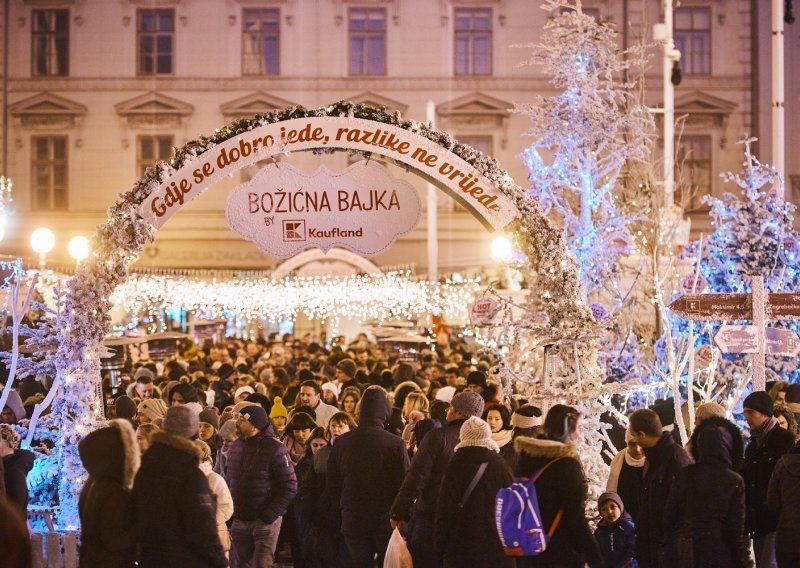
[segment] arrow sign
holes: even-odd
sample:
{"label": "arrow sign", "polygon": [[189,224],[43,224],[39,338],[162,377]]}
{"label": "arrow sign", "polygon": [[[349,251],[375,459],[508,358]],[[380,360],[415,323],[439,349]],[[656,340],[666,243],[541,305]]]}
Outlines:
{"label": "arrow sign", "polygon": [[[668,306],[673,311],[686,319],[698,321],[752,320],[752,296],[748,294],[723,293],[725,294],[684,294]],[[800,294],[780,293],[772,293],[767,295],[766,320],[788,320],[800,318]]]}
{"label": "arrow sign", "polygon": [[767,309],[767,318],[774,320],[787,320],[800,318],[800,294],[782,293],[773,293],[768,295]]}
{"label": "arrow sign", "polygon": [[768,353],[775,355],[780,355],[788,357],[796,357],[800,352],[800,338],[794,331],[787,329],[782,329],[767,327],[765,330],[765,339]]}
{"label": "arrow sign", "polygon": [[746,325],[722,325],[713,338],[715,342],[724,353],[758,353],[758,330],[756,326]]}

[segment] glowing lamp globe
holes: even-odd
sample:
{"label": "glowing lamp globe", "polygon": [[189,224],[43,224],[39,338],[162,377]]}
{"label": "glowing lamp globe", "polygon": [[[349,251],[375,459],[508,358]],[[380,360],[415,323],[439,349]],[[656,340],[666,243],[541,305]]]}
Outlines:
{"label": "glowing lamp globe", "polygon": [[76,236],[71,239],[68,244],[68,251],[70,256],[75,260],[79,262],[88,257],[90,244],[88,239],[83,236]]}
{"label": "glowing lamp globe", "polygon": [[510,240],[502,235],[494,239],[491,244],[491,254],[493,258],[502,261],[507,261],[511,259],[514,251]]}
{"label": "glowing lamp globe", "polygon": [[33,231],[30,238],[30,243],[33,250],[39,254],[47,254],[52,251],[55,245],[55,235],[49,228],[41,227]]}

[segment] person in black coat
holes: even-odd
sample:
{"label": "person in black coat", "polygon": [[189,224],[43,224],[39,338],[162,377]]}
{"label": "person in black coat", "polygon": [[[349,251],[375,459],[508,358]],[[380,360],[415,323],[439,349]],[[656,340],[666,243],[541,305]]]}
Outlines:
{"label": "person in black coat", "polygon": [[640,568],[671,568],[678,565],[677,556],[677,526],[666,524],[664,513],[670,491],[674,484],[679,472],[691,462],[691,458],[683,448],[676,444],[670,432],[662,431],[662,426],[657,414],[649,409],[640,409],[630,415],[629,422],[633,440],[644,449],[646,459],[641,496],[638,514],[634,519],[637,529],[637,546],[636,557]]}
{"label": "person in black coat", "polygon": [[349,565],[353,568],[372,568],[374,555],[378,555],[381,567],[392,530],[389,521],[389,509],[396,496],[408,468],[409,460],[405,444],[401,438],[385,430],[384,425],[391,412],[386,392],[379,387],[370,387],[365,391],[360,403],[359,424],[357,429],[339,436],[332,448],[327,467],[327,484],[331,502],[340,506],[342,523],[341,532],[344,536],[349,556]]}
{"label": "person in black coat", "polygon": [[703,568],[710,566],[717,568],[750,568],[749,544],[744,533],[744,481],[732,468],[742,460],[743,443],[741,434],[736,426],[725,418],[713,417],[702,421],[693,433],[690,442],[694,463],[681,470],[671,491],[666,510],[666,524],[674,526],[679,525],[681,529],[679,548],[681,566]]}
{"label": "person in black coat", "polygon": [[750,394],[743,403],[745,418],[750,429],[751,440],[746,449],[743,463],[740,472],[745,481],[746,497],[746,519],[745,530],[752,538],[757,567],[775,565],[775,532],[778,522],[778,515],[767,506],[767,495],[769,483],[774,469],[779,459],[794,446],[794,436],[789,432],[779,427],[774,414],[773,401],[766,392],[758,391]]}
{"label": "person in black coat", "polygon": [[800,567],[800,519],[800,445],[795,445],[793,449],[783,456],[774,469],[768,488],[768,504],[771,510],[779,514],[779,518],[776,533],[776,558],[779,568]]}
{"label": "person in black coat", "polygon": [[[583,568],[586,563],[592,568],[604,566],[598,546],[592,534],[585,516],[585,504],[587,485],[575,443],[580,435],[580,414],[575,408],[558,404],[552,407],[546,417],[539,438],[518,437],[515,441],[518,458],[515,477],[533,477],[544,468],[535,485],[542,523],[546,530],[553,533],[545,550],[538,556],[518,558],[516,564],[517,568],[528,566],[534,567],[543,566],[563,568]],[[560,520],[556,522],[560,511]]]}
{"label": "person in black coat", "polygon": [[197,414],[185,406],[175,406],[167,411],[164,421],[164,430],[153,434],[151,446],[142,457],[141,466],[136,476],[133,489],[133,500],[135,505],[137,534],[140,547],[139,567],[144,568],[161,568],[165,566],[182,566],[196,568],[223,568],[228,564],[218,535],[216,521],[216,505],[207,480],[199,467],[200,448],[191,441],[198,435],[199,423]]}
{"label": "person in black coat", "polygon": [[29,472],[33,466],[35,459],[33,452],[19,448],[20,436],[12,427],[6,424],[0,424],[0,457],[3,463],[3,474],[6,498],[25,515],[29,497],[26,479]]}
{"label": "person in black coat", "polygon": [[454,396],[447,411],[446,424],[443,428],[436,429],[426,434],[412,460],[411,467],[393,504],[390,512],[393,528],[399,527],[401,522],[407,522],[411,519],[413,510],[413,518],[408,527],[408,546],[413,559],[415,568],[434,568],[438,566],[435,551],[434,537],[436,505],[442,480],[449,462],[459,441],[460,429],[466,419],[473,416],[480,417],[483,411],[484,401],[477,392],[465,391]]}
{"label": "person in black coat", "polygon": [[81,526],[80,568],[119,568],[135,566],[136,554],[136,535],[134,519],[134,506],[130,491],[140,463],[139,450],[133,428],[126,419],[112,420],[110,426],[98,429],[87,435],[79,444],[79,454],[89,477],[81,492],[79,500],[79,511]]}
{"label": "person in black coat", "polygon": [[[497,533],[494,515],[495,497],[499,489],[511,485],[513,479],[511,471],[499,452],[500,448],[492,438],[492,432],[487,423],[476,417],[471,417],[463,423],[460,432],[460,441],[445,473],[438,499],[435,526],[437,551],[445,568],[457,568],[468,566],[475,568],[500,568],[510,565],[510,560],[505,555]],[[477,475],[479,479],[467,497],[466,492]],[[481,464],[485,464],[485,469],[479,473]]]}

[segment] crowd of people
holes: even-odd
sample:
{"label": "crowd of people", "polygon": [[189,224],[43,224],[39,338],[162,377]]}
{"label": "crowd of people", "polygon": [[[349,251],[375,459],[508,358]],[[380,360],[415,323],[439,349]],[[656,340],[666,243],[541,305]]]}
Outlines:
{"label": "crowd of people", "polygon": [[[415,567],[682,567],[800,567],[800,459],[796,419],[800,413],[800,385],[775,384],[769,392],[752,392],[743,403],[749,443],[721,406],[711,403],[699,406],[685,447],[677,436],[671,402],[664,401],[628,415],[624,449],[612,459],[606,490],[594,504],[599,516],[587,519],[587,484],[576,443],[581,438],[582,418],[578,409],[557,403],[543,416],[537,405],[505,395],[491,378],[489,361],[476,361],[465,345],[442,336],[413,362],[378,348],[362,335],[349,345],[337,340],[331,346],[287,334],[253,341],[231,340],[201,349],[191,346],[165,363],[139,362],[116,385],[106,384],[109,422],[80,441],[79,452],[88,476],[80,497],[81,541],[81,567],[273,566],[277,559],[297,567],[381,567],[394,529],[404,536]],[[548,534],[547,548],[536,556],[510,557],[497,531],[495,495],[516,479],[533,479],[543,528]],[[19,448],[19,436],[12,425],[25,417],[24,398],[11,395],[0,425],[0,450],[3,465],[0,506],[18,516],[27,504],[25,477],[33,462],[33,453]]]}

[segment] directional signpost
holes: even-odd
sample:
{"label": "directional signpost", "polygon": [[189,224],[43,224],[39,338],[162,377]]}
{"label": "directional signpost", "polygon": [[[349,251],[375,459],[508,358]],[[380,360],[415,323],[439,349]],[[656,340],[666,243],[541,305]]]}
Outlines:
{"label": "directional signpost", "polygon": [[753,390],[765,390],[765,354],[795,357],[800,353],[800,337],[792,330],[766,327],[765,322],[769,320],[791,320],[800,319],[800,294],[777,293],[765,294],[763,276],[754,276],[752,282],[753,294],[684,294],[669,306],[671,310],[688,320],[701,321],[733,321],[750,320],[754,325],[722,325],[713,339],[723,352],[753,354]]}

